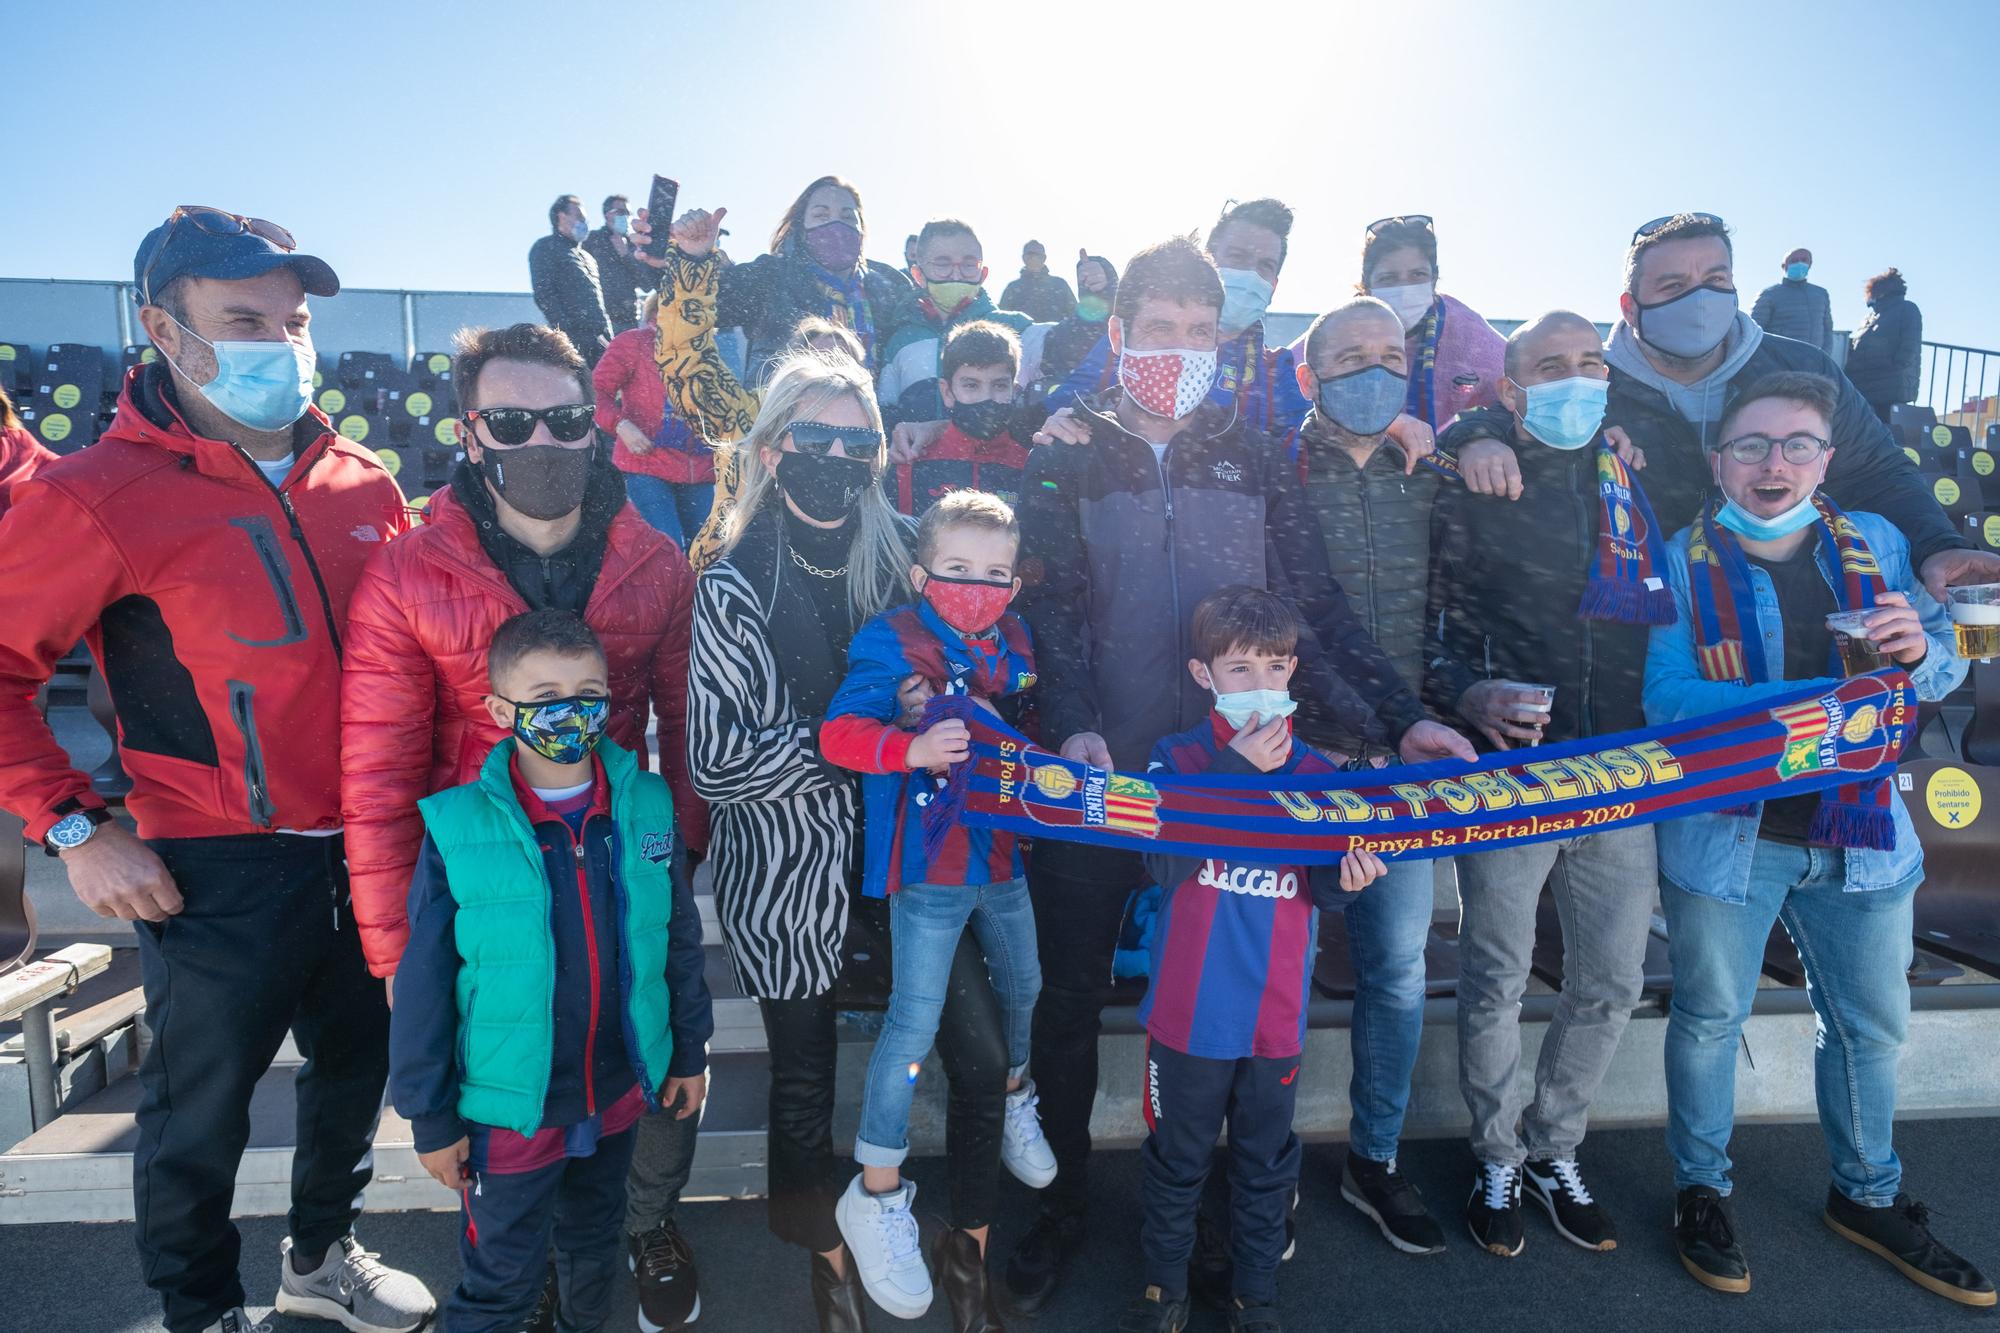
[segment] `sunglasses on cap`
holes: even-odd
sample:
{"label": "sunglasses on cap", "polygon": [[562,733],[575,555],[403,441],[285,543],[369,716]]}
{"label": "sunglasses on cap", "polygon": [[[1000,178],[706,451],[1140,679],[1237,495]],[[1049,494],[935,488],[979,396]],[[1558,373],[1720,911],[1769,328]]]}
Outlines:
{"label": "sunglasses on cap", "polygon": [[848,458],[870,458],[883,446],[883,432],[867,427],[843,427],[808,421],[795,421],[786,428],[798,452],[825,456],[836,442],[840,444]]}
{"label": "sunglasses on cap", "polygon": [[1657,232],[1678,217],[1687,216],[1699,222],[1717,227],[1726,226],[1723,219],[1717,215],[1705,212],[1694,212],[1685,214],[1675,214],[1658,217],[1643,224],[1634,231],[1631,240],[1636,242]]}
{"label": "sunglasses on cap", "polygon": [[502,447],[520,447],[534,435],[537,422],[546,422],[551,436],[560,443],[568,444],[583,440],[593,429],[596,406],[591,403],[575,403],[541,409],[499,408],[469,410],[461,415],[469,429],[474,422],[484,422],[494,443]]}
{"label": "sunglasses on cap", "polygon": [[140,284],[145,304],[152,304],[151,274],[161,255],[166,253],[175,230],[183,221],[208,234],[217,236],[254,235],[289,253],[298,249],[293,234],[283,227],[263,219],[244,216],[207,206],[182,205],[175,208],[167,220],[167,231],[148,262]]}
{"label": "sunglasses on cap", "polygon": [[1417,214],[1394,215],[1378,219],[1368,225],[1366,230],[1371,233],[1379,232],[1383,228],[1394,225],[1415,225],[1434,230],[1434,220],[1431,215]]}

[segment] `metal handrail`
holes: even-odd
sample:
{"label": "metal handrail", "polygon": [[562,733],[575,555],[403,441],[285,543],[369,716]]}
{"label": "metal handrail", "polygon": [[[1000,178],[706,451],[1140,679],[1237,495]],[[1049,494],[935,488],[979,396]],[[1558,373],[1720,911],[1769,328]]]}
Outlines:
{"label": "metal handrail", "polygon": [[1925,387],[1918,401],[1931,407],[1939,420],[1968,425],[1975,440],[1982,440],[1988,427],[2000,422],[2000,351],[1926,341],[1921,344],[1929,370],[1919,378]]}

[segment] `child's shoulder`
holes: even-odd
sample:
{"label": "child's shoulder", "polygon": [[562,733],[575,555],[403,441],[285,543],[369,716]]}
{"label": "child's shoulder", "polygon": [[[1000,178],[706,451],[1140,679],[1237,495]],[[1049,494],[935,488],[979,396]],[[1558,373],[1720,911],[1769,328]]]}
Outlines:
{"label": "child's shoulder", "polygon": [[1175,774],[1190,774],[1205,771],[1213,761],[1215,754],[1212,727],[1205,721],[1197,727],[1163,737],[1155,744],[1148,763],[1148,771]]}

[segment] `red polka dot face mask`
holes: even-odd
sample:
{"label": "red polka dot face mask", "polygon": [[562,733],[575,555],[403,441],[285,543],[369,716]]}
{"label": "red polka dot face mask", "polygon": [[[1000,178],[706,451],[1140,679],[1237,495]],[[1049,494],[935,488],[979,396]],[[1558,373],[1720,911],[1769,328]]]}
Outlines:
{"label": "red polka dot face mask", "polygon": [[1186,417],[1207,398],[1215,382],[1218,360],[1216,350],[1173,349],[1140,351],[1128,347],[1121,350],[1118,381],[1126,394],[1142,409],[1153,415],[1176,420]]}

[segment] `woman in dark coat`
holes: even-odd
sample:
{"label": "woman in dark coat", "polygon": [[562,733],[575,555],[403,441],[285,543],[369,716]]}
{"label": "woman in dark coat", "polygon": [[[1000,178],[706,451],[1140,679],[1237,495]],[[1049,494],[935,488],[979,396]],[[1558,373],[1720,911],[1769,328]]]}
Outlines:
{"label": "woman in dark coat", "polygon": [[1853,333],[1845,370],[1847,377],[1885,423],[1889,420],[1893,404],[1913,402],[1918,395],[1922,340],[1922,318],[1919,308],[1907,299],[1905,279],[1894,267],[1868,280],[1865,287],[1870,313]]}

